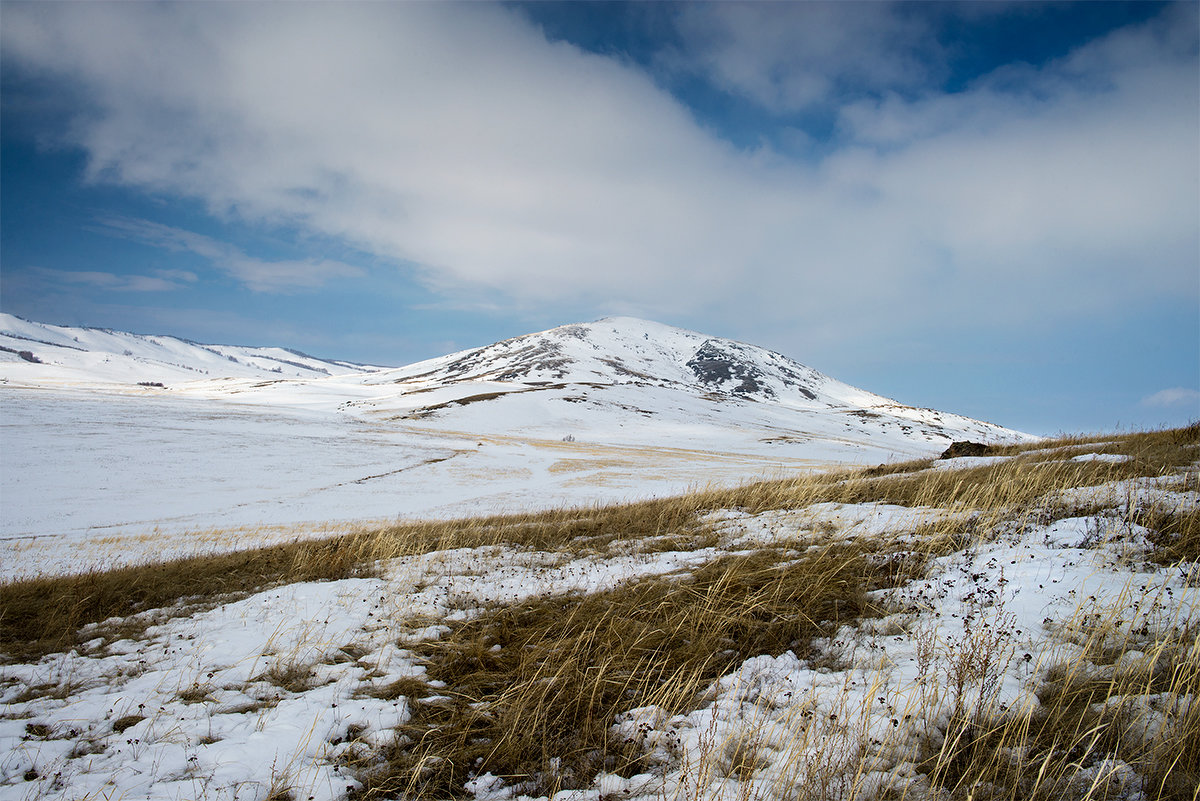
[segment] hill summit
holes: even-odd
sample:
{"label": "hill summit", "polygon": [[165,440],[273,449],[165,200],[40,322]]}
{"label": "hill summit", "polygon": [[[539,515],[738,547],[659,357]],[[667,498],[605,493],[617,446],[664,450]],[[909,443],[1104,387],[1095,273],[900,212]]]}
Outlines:
{"label": "hill summit", "polygon": [[590,323],[566,325],[405,367],[404,376],[417,369],[416,378],[453,382],[468,380],[492,380],[532,384],[571,383],[640,384],[718,393],[759,400],[800,397],[815,401],[825,385],[837,384],[818,372],[781,355],[759,347],[631,317],[609,317]]}
{"label": "hill summit", "polygon": [[346,407],[381,415],[391,413],[465,430],[503,420],[511,429],[548,436],[552,429],[595,436],[610,441],[617,429],[637,429],[656,440],[668,431],[700,448],[707,436],[717,442],[728,439],[717,431],[757,432],[758,442],[809,442],[832,437],[845,445],[883,437],[872,445],[890,447],[894,453],[927,453],[954,440],[1019,441],[1026,436],[992,424],[930,409],[921,409],[845,384],[787,357],[761,347],[631,317],[607,317],[594,322],[565,325],[354,379],[365,384],[387,384],[392,393],[349,402]]}

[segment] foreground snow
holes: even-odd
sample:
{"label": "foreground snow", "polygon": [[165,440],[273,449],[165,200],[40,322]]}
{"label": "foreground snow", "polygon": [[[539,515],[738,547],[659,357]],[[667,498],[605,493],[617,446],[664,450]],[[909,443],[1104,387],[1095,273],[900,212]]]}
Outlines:
{"label": "foreground snow", "polygon": [[[651,575],[683,575],[721,556],[786,543],[887,535],[900,542],[945,512],[892,506],[822,504],[806,509],[755,514],[727,510],[713,516],[722,537],[715,547],[685,552],[643,553],[631,542],[628,553],[607,558],[494,547],[443,551],[389,562],[379,578],[291,585],[154,626],[140,639],[102,647],[99,639],[77,652],[3,668],[5,714],[0,721],[0,799],[64,797],[175,799],[262,799],[285,787],[300,799],[338,799],[359,785],[338,766],[348,749],[385,746],[410,713],[408,698],[378,698],[371,691],[424,670],[404,645],[444,634],[444,622],[465,619],[490,606],[575,591],[592,592]],[[1107,504],[1108,511],[1037,526],[1013,525],[1002,537],[937,559],[926,577],[878,595],[892,613],[836,632],[806,662],[791,653],[755,656],[714,684],[705,702],[691,713],[673,716],[654,707],[631,710],[611,722],[618,734],[644,747],[655,770],[629,779],[602,773],[589,789],[558,793],[553,801],[599,801],[604,798],[661,799],[778,798],[782,788],[819,780],[855,783],[859,791],[893,789],[923,794],[923,780],[908,761],[920,741],[947,726],[952,710],[980,701],[1000,709],[1039,704],[1031,689],[1053,664],[1080,655],[1081,631],[1097,619],[1120,619],[1117,632],[1135,643],[1121,660],[1125,667],[1147,657],[1135,646],[1200,623],[1200,583],[1196,574],[1146,563],[1144,531],[1121,522],[1128,503],[1195,509],[1198,497],[1172,480],[1141,479],[1070,492],[1079,508]],[[948,672],[980,643],[987,645],[995,680],[983,689],[953,691]],[[465,788],[486,801],[515,797],[502,781],[485,773]],[[1144,799],[1139,777],[1123,764],[1102,768],[1120,779],[1124,799]],[[1146,697],[1143,721],[1149,730],[1168,724],[1171,715]],[[850,777],[838,771],[865,763],[868,773]]]}

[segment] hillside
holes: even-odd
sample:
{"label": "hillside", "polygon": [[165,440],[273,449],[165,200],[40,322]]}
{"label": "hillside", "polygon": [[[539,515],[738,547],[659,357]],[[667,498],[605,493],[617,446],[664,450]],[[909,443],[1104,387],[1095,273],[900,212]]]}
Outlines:
{"label": "hillside", "polygon": [[441,426],[472,430],[495,418],[518,430],[613,438],[612,429],[628,427],[627,437],[641,440],[659,430],[675,439],[725,443],[721,428],[757,433],[760,442],[809,442],[815,451],[830,442],[891,445],[900,453],[932,452],[957,439],[1012,442],[1024,436],[998,426],[934,410],[914,408],[837,381],[791,359],[759,347],[634,318],[620,317],[565,326],[359,378],[359,383],[380,386],[380,396],[347,402],[345,409],[376,415],[398,414]]}
{"label": "hillside", "polygon": [[914,408],[846,385],[774,352],[740,343],[632,318],[613,318],[541,332],[399,368],[380,368],[314,359],[284,349],[192,344],[176,338],[42,325],[4,316],[0,362],[6,492],[0,540],[22,545],[6,557],[8,569],[20,573],[86,552],[99,564],[122,563],[141,551],[130,545],[152,530],[154,553],[193,553],[200,530],[271,526],[280,539],[299,525],[320,531],[355,520],[458,516],[636,499],[840,464],[872,464],[937,455],[952,441],[1019,442],[1033,439],[1017,432],[945,412]]}
{"label": "hillside", "polygon": [[1028,439],[1015,431],[945,412],[915,408],[844,384],[777,353],[750,345],[625,316],[563,326],[399,368],[371,368],[346,362],[324,361],[287,349],[202,345],[175,338],[42,325],[6,315],[0,318],[0,373],[10,384],[83,388],[159,384],[179,395],[287,408],[324,409],[380,421],[420,421],[427,427],[485,435],[518,432],[534,438],[573,438],[619,444],[672,443],[718,451],[761,450],[761,444],[804,444],[813,460],[836,461],[922,455],[939,451],[953,440],[1012,442]]}

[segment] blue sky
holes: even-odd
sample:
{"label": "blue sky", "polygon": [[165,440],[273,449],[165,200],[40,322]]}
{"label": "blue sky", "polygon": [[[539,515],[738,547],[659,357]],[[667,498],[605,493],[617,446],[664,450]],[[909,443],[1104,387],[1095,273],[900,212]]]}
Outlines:
{"label": "blue sky", "polygon": [[770,347],[847,382],[917,405],[938,407],[1041,434],[1178,424],[1200,418],[1200,37],[1196,3],[305,3],[2,3],[0,309],[39,321],[178,335],[201,341],[292,346],[325,357],[396,365],[569,322],[630,314]]}

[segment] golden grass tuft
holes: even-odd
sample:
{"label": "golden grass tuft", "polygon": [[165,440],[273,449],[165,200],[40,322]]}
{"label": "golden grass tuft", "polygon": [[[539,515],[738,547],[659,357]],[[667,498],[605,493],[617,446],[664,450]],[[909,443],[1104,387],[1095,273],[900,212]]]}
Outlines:
{"label": "golden grass tuft", "polygon": [[[488,611],[435,640],[413,648],[426,662],[429,677],[452,689],[416,704],[412,720],[399,730],[403,736],[382,765],[362,766],[365,785],[358,798],[441,797],[458,794],[471,774],[489,771],[535,795],[585,787],[600,769],[628,776],[642,767],[640,749],[612,738],[611,722],[622,710],[653,704],[677,711],[688,708],[711,682],[754,654],[806,651],[808,641],[873,611],[866,591],[904,579],[891,562],[869,558],[865,545],[840,543],[788,559],[773,551],[722,558],[685,577],[650,578],[600,593],[564,598],[545,598]],[[746,770],[748,755],[739,752],[733,770]]]}
{"label": "golden grass tuft", "polygon": [[934,785],[950,792],[952,797],[983,797],[1013,801],[1056,801],[1060,799],[1110,799],[1140,797],[1177,801],[1194,801],[1200,791],[1200,704],[1195,701],[1200,685],[1200,641],[1194,628],[1177,629],[1161,637],[1127,639],[1115,652],[1137,654],[1138,658],[1099,666],[1090,659],[1102,651],[1114,652],[1110,639],[1122,620],[1115,609],[1103,621],[1089,621],[1091,634],[1082,653],[1049,668],[1036,689],[1039,705],[1012,710],[976,709],[957,714],[937,748],[926,754],[920,768]]}

